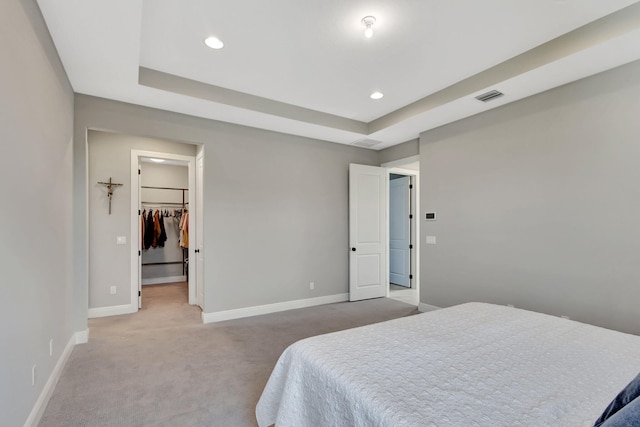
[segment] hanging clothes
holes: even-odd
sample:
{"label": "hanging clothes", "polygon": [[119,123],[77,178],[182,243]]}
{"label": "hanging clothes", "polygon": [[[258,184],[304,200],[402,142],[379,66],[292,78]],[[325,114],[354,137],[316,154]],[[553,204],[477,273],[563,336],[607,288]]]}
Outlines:
{"label": "hanging clothes", "polygon": [[158,237],[158,246],[163,248],[167,239],[167,236],[164,223],[164,216],[162,212],[160,212],[159,221],[160,230],[160,234]]}
{"label": "hanging clothes", "polygon": [[142,212],[141,219],[141,229],[140,227],[141,233],[141,238],[140,243],[141,249],[145,249],[145,226],[146,222],[145,218],[146,214],[146,209]]}
{"label": "hanging clothes", "polygon": [[180,229],[180,246],[184,248],[189,248],[189,230],[188,226],[189,222],[189,215],[188,211],[183,211],[179,227]]}
{"label": "hanging clothes", "polygon": [[161,232],[160,223],[159,225],[160,219],[160,211],[156,210],[153,216],[153,232],[152,247],[154,248],[158,247],[158,244]]}
{"label": "hanging clothes", "polygon": [[154,225],[153,210],[150,209],[147,216],[146,221],[145,229],[144,244],[144,249],[147,250],[153,246],[154,236]]}
{"label": "hanging clothes", "polygon": [[178,243],[179,246],[180,244],[181,231],[180,227],[181,219],[182,212],[177,210],[173,212],[172,216],[173,220],[172,225],[170,228],[176,233],[175,235],[177,239]]}

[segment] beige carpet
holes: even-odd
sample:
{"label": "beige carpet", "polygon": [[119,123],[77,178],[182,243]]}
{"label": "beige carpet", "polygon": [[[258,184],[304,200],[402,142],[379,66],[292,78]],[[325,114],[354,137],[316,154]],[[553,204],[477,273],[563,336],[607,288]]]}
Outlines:
{"label": "beige carpet", "polygon": [[254,411],[258,398],[279,355],[291,343],[306,337],[418,313],[416,307],[385,298],[349,303],[338,303],[205,325],[201,324],[199,308],[187,305],[186,284],[167,285],[145,286],[143,290],[143,308],[135,314],[89,320],[90,341],[74,349],[42,418],[40,426],[256,426]]}

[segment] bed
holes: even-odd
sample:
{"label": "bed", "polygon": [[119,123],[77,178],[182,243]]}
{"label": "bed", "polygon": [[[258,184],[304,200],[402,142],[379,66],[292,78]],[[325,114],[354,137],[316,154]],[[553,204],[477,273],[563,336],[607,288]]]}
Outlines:
{"label": "bed", "polygon": [[469,303],[431,312],[305,339],[293,344],[284,351],[275,366],[256,408],[256,416],[260,427],[349,426],[553,426],[590,427],[610,401],[640,370],[640,337],[556,317],[514,308],[482,303]]}

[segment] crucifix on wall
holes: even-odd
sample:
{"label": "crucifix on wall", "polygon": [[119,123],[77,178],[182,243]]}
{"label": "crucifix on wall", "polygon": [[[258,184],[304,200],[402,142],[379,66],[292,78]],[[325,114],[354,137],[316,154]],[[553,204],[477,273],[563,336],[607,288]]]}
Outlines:
{"label": "crucifix on wall", "polygon": [[110,177],[108,182],[98,182],[98,184],[100,184],[105,185],[108,191],[109,207],[109,212],[108,210],[109,216],[111,213],[111,205],[113,193],[114,189],[119,186],[120,186],[124,185],[119,183],[114,183],[112,182],[112,178]]}

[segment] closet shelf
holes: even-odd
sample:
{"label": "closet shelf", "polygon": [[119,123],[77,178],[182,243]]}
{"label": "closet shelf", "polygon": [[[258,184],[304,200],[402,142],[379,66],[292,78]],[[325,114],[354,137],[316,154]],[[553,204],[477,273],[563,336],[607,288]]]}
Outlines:
{"label": "closet shelf", "polygon": [[146,205],[172,205],[181,206],[186,205],[190,202],[154,202],[142,201],[141,204]]}

